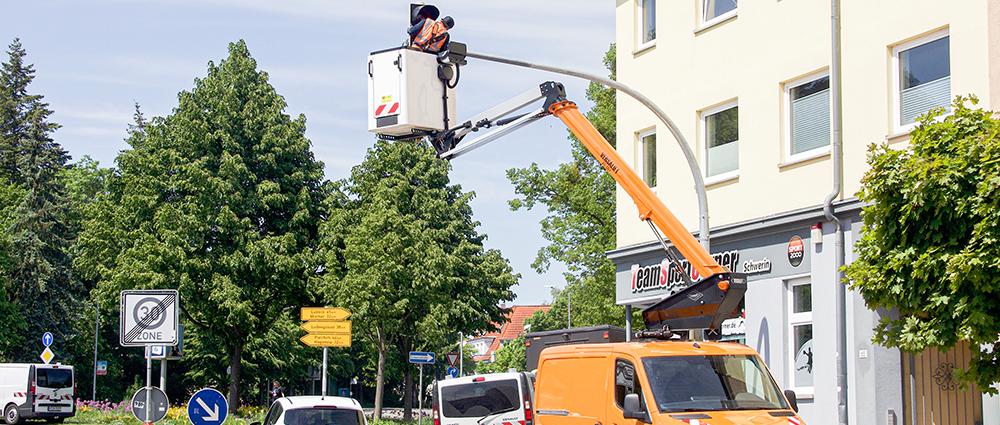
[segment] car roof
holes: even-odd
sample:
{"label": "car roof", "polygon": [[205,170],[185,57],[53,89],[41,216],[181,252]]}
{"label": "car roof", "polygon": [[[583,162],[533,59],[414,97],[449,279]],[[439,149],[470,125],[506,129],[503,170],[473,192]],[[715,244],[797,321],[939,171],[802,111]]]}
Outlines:
{"label": "car roof", "polygon": [[630,354],[637,357],[675,356],[698,355],[753,355],[757,353],[746,345],[730,342],[682,341],[656,341],[652,342],[633,342],[586,344],[575,344],[556,346],[546,348],[541,355],[546,356],[568,354],[595,353],[611,353]]}
{"label": "car roof", "polygon": [[473,383],[478,378],[485,378],[486,381],[502,380],[507,379],[517,380],[521,377],[521,372],[505,372],[501,373],[496,373],[473,375],[456,378],[446,379],[437,381],[439,387]]}
{"label": "car roof", "polygon": [[276,401],[281,403],[283,409],[307,408],[319,406],[328,407],[335,407],[339,409],[362,411],[360,403],[355,399],[346,397],[330,396],[289,396],[280,398]]}

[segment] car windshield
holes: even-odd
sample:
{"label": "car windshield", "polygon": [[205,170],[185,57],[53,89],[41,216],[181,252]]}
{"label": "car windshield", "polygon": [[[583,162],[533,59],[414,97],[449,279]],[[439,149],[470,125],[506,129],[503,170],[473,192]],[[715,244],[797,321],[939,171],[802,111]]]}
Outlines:
{"label": "car windshield", "polygon": [[36,384],[38,387],[51,388],[68,388],[73,386],[72,373],[69,369],[48,369],[40,368],[36,370]]}
{"label": "car windshield", "polygon": [[362,425],[361,412],[356,410],[316,407],[311,408],[298,408],[287,410],[285,413],[284,423],[287,425]]}
{"label": "car windshield", "polygon": [[787,405],[770,375],[760,364],[757,356],[739,355],[715,355],[711,356],[688,356],[648,357],[643,359],[643,364],[656,404],[661,412],[707,411],[720,410],[747,410],[788,409]]}
{"label": "car windshield", "polygon": [[476,382],[464,384],[445,386],[441,388],[441,414],[445,417],[454,418],[483,417],[503,412],[515,410],[520,406],[517,380],[507,379],[501,380]]}

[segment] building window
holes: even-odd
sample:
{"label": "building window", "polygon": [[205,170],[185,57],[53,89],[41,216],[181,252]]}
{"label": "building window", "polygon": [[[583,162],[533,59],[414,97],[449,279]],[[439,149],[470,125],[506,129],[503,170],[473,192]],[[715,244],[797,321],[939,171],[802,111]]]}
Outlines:
{"label": "building window", "polygon": [[639,46],[637,50],[650,46],[655,42],[656,36],[656,21],[655,16],[656,4],[656,0],[637,0],[637,5],[638,25],[637,27],[639,32],[638,36]]}
{"label": "building window", "polygon": [[739,165],[738,156],[739,135],[738,122],[738,105],[734,102],[702,112],[706,151],[706,177],[726,178],[738,172]]}
{"label": "building window", "polygon": [[796,392],[811,394],[813,385],[813,372],[814,362],[811,284],[808,279],[799,279],[788,282],[789,324],[789,359],[791,383]]}
{"label": "building window", "polygon": [[830,100],[829,77],[825,75],[820,77],[812,76],[787,84],[786,89],[788,117],[788,123],[786,151],[792,160],[824,150],[830,146]]}
{"label": "building window", "polygon": [[914,124],[917,117],[936,107],[944,107],[946,111],[950,111],[951,86],[950,81],[950,48],[948,31],[944,30],[911,42],[900,45],[893,49],[893,56],[895,63],[897,119],[895,120],[899,130],[905,130]]}
{"label": "building window", "polygon": [[702,0],[702,19],[703,25],[708,25],[728,18],[736,14],[737,6],[737,0]]}
{"label": "building window", "polygon": [[651,189],[657,187],[656,164],[656,134],[653,130],[638,134],[638,155],[636,163],[637,173],[641,176],[643,180]]}

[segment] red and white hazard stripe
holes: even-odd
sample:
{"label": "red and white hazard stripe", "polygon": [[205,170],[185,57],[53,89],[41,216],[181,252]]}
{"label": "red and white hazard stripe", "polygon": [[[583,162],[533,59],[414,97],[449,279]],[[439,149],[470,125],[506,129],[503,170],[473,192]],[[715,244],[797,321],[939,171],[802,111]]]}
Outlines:
{"label": "red and white hazard stripe", "polygon": [[25,397],[26,395],[26,393],[20,392],[14,392],[13,395],[15,397]]}
{"label": "red and white hazard stripe", "polygon": [[701,425],[701,421],[698,419],[688,419],[683,421],[691,425]]}
{"label": "red and white hazard stripe", "polygon": [[376,110],[374,116],[378,117],[396,114],[399,108],[399,102],[394,102],[392,103],[387,103],[379,105]]}
{"label": "red and white hazard stripe", "polygon": [[788,419],[789,425],[803,425],[803,421],[800,419],[794,416],[789,416]]}

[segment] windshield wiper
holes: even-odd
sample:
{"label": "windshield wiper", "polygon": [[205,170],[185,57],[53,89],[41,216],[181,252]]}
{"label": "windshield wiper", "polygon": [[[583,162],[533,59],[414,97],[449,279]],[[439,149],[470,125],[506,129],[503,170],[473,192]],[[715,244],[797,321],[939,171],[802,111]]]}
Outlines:
{"label": "windshield wiper", "polygon": [[477,421],[477,425],[480,425],[484,423],[487,419],[491,420],[495,419],[501,415],[508,412],[515,410],[517,409],[515,408],[516,409],[511,409],[495,413],[496,414],[489,415],[482,418]]}

